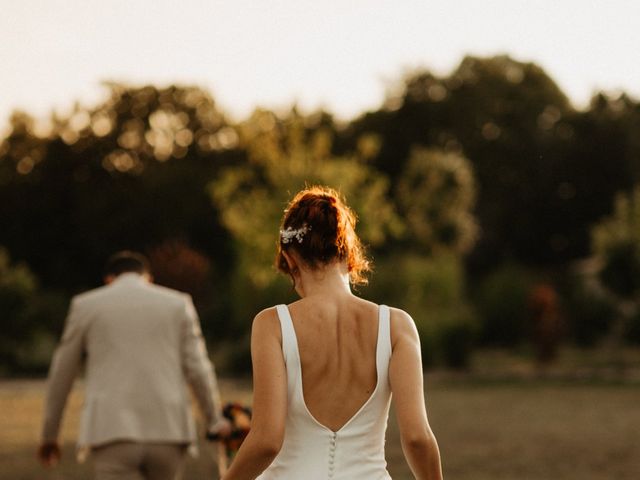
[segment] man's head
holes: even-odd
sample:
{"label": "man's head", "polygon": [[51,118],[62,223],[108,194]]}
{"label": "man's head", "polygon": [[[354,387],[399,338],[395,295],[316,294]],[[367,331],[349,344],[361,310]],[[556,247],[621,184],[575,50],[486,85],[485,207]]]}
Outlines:
{"label": "man's head", "polygon": [[104,278],[105,283],[110,283],[118,276],[125,273],[134,273],[144,276],[147,280],[151,280],[151,274],[148,260],[145,256],[137,252],[129,251],[121,251],[114,254],[108,259],[105,267]]}

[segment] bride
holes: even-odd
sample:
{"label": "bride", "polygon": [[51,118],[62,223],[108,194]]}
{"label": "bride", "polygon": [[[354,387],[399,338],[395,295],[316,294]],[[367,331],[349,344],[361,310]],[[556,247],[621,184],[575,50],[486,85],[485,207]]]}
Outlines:
{"label": "bride", "polygon": [[288,205],[282,223],[276,261],[279,270],[290,276],[301,299],[289,305],[279,305],[261,312],[254,318],[251,343],[254,389],[252,429],[222,480],[258,479],[263,480],[389,480],[384,453],[385,434],[391,396],[393,392],[403,450],[411,470],[418,480],[442,480],[438,446],[427,419],[424,399],[419,337],[411,317],[402,310],[375,304],[355,296],[350,289],[350,284],[364,283],[369,264],[355,231],[355,216],[335,191],[325,187],[311,187],[298,193]]}

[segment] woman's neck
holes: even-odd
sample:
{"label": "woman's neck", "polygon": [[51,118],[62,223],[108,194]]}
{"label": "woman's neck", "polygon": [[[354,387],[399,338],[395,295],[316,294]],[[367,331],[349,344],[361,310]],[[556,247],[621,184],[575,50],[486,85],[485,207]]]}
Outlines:
{"label": "woman's neck", "polygon": [[300,272],[299,283],[297,286],[298,293],[303,297],[322,296],[337,296],[352,295],[350,287],[348,272],[345,265],[336,262],[314,269],[302,269]]}

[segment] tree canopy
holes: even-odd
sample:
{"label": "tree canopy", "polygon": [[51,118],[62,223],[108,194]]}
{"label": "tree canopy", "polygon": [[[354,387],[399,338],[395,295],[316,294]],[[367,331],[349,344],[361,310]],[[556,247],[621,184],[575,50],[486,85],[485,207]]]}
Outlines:
{"label": "tree canopy", "polygon": [[[500,56],[489,58],[466,57],[450,75],[438,76],[424,69],[403,77],[378,109],[344,123],[335,122],[330,112],[300,113],[295,108],[280,114],[259,108],[243,121],[231,122],[206,90],[195,86],[130,86],[107,82],[108,100],[90,107],[76,105],[70,115],[36,119],[24,112],[13,113],[7,135],[0,142],[0,247],[4,247],[0,283],[12,292],[58,299],[38,311],[60,311],[61,298],[100,284],[103,260],[118,249],[135,249],[149,254],[160,282],[192,293],[203,316],[206,331],[237,338],[246,334],[252,312],[292,293],[285,279],[278,277],[272,265],[280,218],[288,199],[307,184],[326,184],[341,191],[359,216],[358,230],[379,268],[380,277],[367,291],[399,306],[431,305],[433,314],[457,305],[454,320],[470,326],[465,287],[467,274],[479,279],[510,261],[528,268],[561,271],[572,261],[591,255],[591,227],[611,212],[613,198],[620,192],[631,192],[640,182],[640,103],[625,95],[596,94],[588,110],[576,110],[552,79],[539,66]],[[621,231],[622,199],[613,217],[596,230],[597,251],[612,257],[622,244],[603,239],[612,231]],[[42,330],[53,336],[62,323],[60,318]],[[15,271],[35,282],[16,286]],[[490,283],[491,294],[511,281]],[[22,312],[2,322],[22,322]]]}

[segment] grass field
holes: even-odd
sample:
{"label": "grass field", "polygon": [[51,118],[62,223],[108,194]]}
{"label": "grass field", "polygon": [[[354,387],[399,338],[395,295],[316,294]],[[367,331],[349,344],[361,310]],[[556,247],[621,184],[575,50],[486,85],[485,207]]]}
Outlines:
{"label": "grass field", "polygon": [[[635,480],[640,478],[640,387],[636,385],[567,383],[534,381],[522,382],[484,382],[466,379],[437,379],[427,377],[427,400],[431,423],[439,441],[447,480]],[[44,385],[42,381],[0,381],[0,478],[8,480],[71,480],[90,478],[90,464],[77,465],[73,457],[73,447],[82,397],[81,387],[77,387],[70,401],[63,429],[65,448],[63,461],[56,470],[46,471],[35,462],[35,451],[41,419]],[[390,471],[394,480],[413,479],[402,455],[396,426],[392,415],[387,438],[387,454]],[[217,479],[210,446],[202,445],[200,458],[189,461],[185,480]],[[221,381],[225,398],[250,402],[250,390],[248,382]]]}

